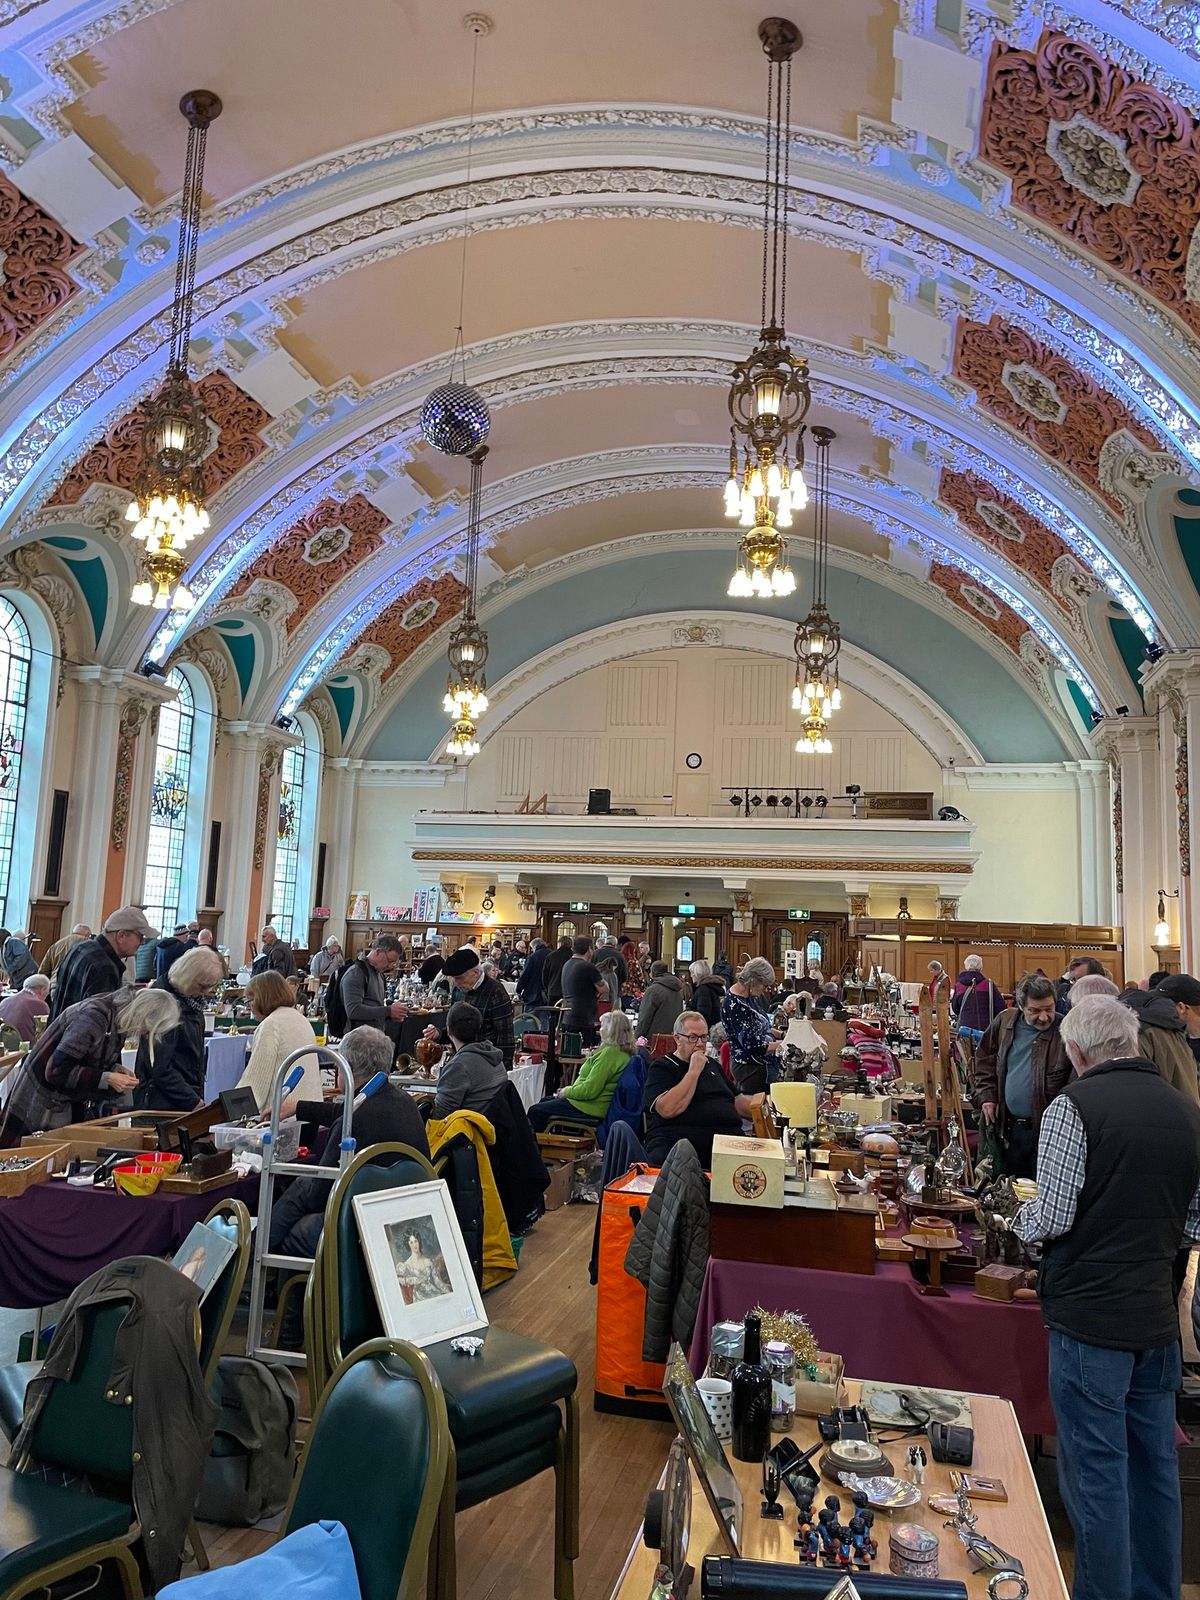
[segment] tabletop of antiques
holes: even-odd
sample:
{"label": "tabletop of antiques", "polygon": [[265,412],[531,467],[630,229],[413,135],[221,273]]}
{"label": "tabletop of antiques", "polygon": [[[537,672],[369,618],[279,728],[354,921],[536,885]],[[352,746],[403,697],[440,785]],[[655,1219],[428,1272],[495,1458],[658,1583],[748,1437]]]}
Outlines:
{"label": "tabletop of antiques", "polygon": [[[973,1500],[980,1531],[1022,1562],[1032,1600],[1067,1600],[1067,1590],[1012,1405],[996,1396],[971,1396],[975,1444],[971,1473],[1001,1479],[1008,1493],[1007,1503]],[[939,1538],[939,1577],[964,1582],[972,1599],[986,1600],[988,1574],[972,1575],[969,1558],[953,1528],[942,1527],[948,1516],[927,1506],[928,1494],[953,1497],[949,1477],[950,1467],[930,1461],[925,1471],[924,1502],[897,1513],[875,1512],[874,1534],[880,1549],[870,1571],[888,1573],[888,1531],[899,1522],[918,1523]],[[725,1448],[744,1495],[742,1558],[793,1564],[799,1559],[793,1543],[797,1530],[796,1506],[786,1487],[780,1491],[784,1520],[761,1520],[761,1467],[733,1460],[728,1443]],[[699,1571],[705,1555],[726,1553],[704,1494],[693,1473],[691,1529],[688,1560],[696,1572],[695,1593],[699,1593]],[[613,1592],[612,1600],[648,1600],[658,1557],[642,1544],[641,1526]],[[795,1416],[791,1437],[803,1451],[818,1440],[815,1418]],[[838,1494],[845,1507],[849,1491],[823,1479],[814,1504],[818,1509],[826,1494]],[[905,1446],[901,1443],[883,1447],[901,1476]],[[849,1382],[847,1403],[858,1402],[859,1383]],[[828,1573],[830,1590],[842,1574],[832,1568]]]}

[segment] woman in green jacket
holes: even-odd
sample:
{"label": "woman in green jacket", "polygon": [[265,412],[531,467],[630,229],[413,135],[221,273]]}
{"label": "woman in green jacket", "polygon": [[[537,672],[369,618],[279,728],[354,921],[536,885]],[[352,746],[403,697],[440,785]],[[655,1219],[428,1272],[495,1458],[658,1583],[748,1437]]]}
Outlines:
{"label": "woman in green jacket", "polygon": [[619,1010],[612,1010],[602,1017],[599,1027],[601,1045],[582,1063],[577,1080],[557,1093],[547,1097],[529,1109],[528,1117],[536,1133],[544,1131],[551,1121],[568,1120],[589,1127],[596,1127],[606,1115],[617,1084],[635,1050],[633,1027],[627,1015]]}

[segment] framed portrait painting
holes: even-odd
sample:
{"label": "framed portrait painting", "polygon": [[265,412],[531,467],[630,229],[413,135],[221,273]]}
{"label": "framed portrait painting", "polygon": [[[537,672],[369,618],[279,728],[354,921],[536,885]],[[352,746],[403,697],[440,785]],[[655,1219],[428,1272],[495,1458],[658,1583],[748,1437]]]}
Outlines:
{"label": "framed portrait painting", "polygon": [[424,1183],[355,1197],[353,1203],[359,1235],[386,1334],[423,1346],[487,1327],[488,1319],[446,1184],[439,1179]]}

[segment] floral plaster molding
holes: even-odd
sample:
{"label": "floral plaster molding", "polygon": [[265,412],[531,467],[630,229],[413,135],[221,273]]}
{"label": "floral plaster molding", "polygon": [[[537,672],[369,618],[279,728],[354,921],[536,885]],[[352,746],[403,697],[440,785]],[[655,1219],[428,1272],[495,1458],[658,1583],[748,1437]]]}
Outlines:
{"label": "floral plaster molding", "polygon": [[1076,114],[1069,123],[1050,122],[1046,148],[1068,184],[1080,190],[1100,206],[1131,205],[1142,177],[1129,163],[1126,141],[1081,114]]}
{"label": "floral plaster molding", "polygon": [[8,178],[0,174],[0,360],[13,354],[23,342],[77,294],[78,284],[67,269],[85,249],[42,207],[22,193]]}

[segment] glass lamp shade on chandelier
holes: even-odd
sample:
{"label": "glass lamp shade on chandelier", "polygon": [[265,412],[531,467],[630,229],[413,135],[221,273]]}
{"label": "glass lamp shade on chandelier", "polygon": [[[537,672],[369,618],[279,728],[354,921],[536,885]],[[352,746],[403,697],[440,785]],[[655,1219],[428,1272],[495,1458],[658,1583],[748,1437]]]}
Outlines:
{"label": "glass lamp shade on chandelier", "polygon": [[220,98],[208,90],[186,93],[179,107],[188,124],[188,133],[168,365],[164,382],[147,404],[132,500],[125,515],[133,538],[142,546],[139,577],[130,594],[133,603],[163,609],[186,609],[193,597],[182,580],[187,564],[182,552],[195,537],[207,531],[211,522],[203,501],[203,460],[210,446],[209,418],[188,374],[187,365],[192,318],[207,129],[223,110]]}
{"label": "glass lamp shade on chandelier", "polygon": [[804,510],[808,497],[804,474],[804,419],[812,402],[807,361],[792,354],[786,335],[787,231],[791,129],[791,60],[802,41],[799,30],[789,20],[775,17],[763,20],[757,32],[768,60],[767,145],[764,197],[760,338],[749,356],[734,367],[727,401],[731,418],[729,475],[724,492],[725,515],[743,527],[736,566],[727,591],[731,597],[782,597],[795,592],[795,577],[788,565],[786,530],[793,525],[793,513]]}
{"label": "glass lamp shade on chandelier", "polygon": [[798,624],[793,644],[797,665],[791,706],[803,714],[803,731],[795,748],[798,753],[830,754],[834,748],[828,734],[828,721],[841,705],[838,661],[841,645],[840,628],[827,609],[826,592],[828,557],[829,447],[836,434],[826,426],[813,426],[812,435],[817,448],[815,498],[813,529],[813,590],[811,607],[806,617]]}
{"label": "glass lamp shade on chandelier", "polygon": [[471,477],[465,577],[467,595],[462,618],[451,633],[448,645],[449,674],[444,704],[445,713],[454,719],[445,752],[454,757],[469,758],[479,753],[477,725],[489,706],[486,690],[486,664],[488,653],[488,638],[476,615],[482,470],[488,449],[482,444],[471,456]]}

